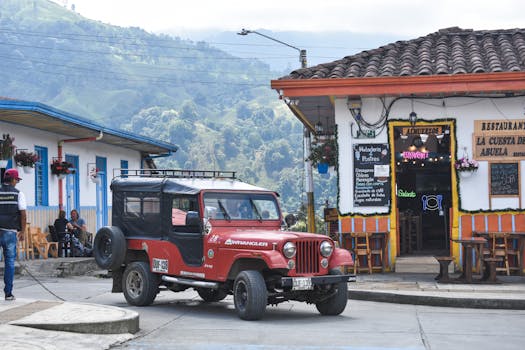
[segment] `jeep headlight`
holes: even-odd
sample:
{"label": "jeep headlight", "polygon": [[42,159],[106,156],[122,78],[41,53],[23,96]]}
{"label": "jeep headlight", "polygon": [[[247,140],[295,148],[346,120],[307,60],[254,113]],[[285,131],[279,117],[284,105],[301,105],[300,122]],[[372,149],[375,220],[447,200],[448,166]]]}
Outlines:
{"label": "jeep headlight", "polygon": [[323,241],[320,246],[320,252],[323,257],[328,257],[332,254],[333,250],[333,246],[330,242],[326,241]]}
{"label": "jeep headlight", "polygon": [[295,244],[291,242],[288,242],[284,244],[283,249],[283,253],[285,257],[290,259],[294,257],[296,253],[296,248]]}

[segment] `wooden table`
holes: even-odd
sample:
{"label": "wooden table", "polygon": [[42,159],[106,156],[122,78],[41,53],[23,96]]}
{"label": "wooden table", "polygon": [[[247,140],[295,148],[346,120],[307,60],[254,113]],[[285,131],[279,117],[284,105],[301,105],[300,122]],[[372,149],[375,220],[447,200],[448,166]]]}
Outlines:
{"label": "wooden table", "polygon": [[473,273],[472,268],[473,266],[472,261],[474,254],[478,253],[476,256],[477,260],[482,258],[478,252],[480,252],[483,245],[487,243],[486,239],[482,237],[471,237],[473,238],[459,239],[452,239],[453,242],[461,244],[463,252],[462,274],[457,280],[467,283],[473,283]]}

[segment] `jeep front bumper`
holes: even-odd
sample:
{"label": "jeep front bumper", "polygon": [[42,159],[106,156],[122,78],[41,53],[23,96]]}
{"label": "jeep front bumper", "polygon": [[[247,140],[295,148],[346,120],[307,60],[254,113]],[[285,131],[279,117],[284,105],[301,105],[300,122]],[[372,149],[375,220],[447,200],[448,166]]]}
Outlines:
{"label": "jeep front bumper", "polygon": [[326,275],[324,276],[302,277],[281,277],[281,286],[284,288],[290,288],[293,290],[310,290],[314,288],[314,286],[330,285],[339,283],[348,282],[356,282],[356,275]]}

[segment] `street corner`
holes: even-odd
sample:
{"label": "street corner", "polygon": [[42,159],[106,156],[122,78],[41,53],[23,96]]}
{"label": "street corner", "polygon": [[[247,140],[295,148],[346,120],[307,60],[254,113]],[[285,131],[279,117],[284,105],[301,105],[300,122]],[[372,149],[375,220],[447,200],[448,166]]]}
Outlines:
{"label": "street corner", "polygon": [[8,325],[30,327],[45,330],[62,331],[79,333],[102,334],[133,334],[139,331],[139,314],[134,311],[112,306],[83,303],[59,302],[37,302],[20,305],[18,308],[12,308],[6,311],[16,312],[20,317],[9,320]]}

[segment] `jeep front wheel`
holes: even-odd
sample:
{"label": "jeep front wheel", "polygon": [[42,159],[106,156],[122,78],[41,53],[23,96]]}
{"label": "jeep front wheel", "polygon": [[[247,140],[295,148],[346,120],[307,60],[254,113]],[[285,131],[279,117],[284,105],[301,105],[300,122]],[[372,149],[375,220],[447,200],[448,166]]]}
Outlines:
{"label": "jeep front wheel", "polygon": [[[348,289],[347,282],[341,282],[331,286],[330,293],[335,293],[325,300],[316,304],[317,310],[323,315],[338,315],[342,313],[345,309],[347,304],[348,298]],[[330,271],[330,275],[342,275],[341,271],[335,269]]]}
{"label": "jeep front wheel", "polygon": [[128,304],[136,306],[146,306],[152,304],[158,292],[159,280],[157,276],[150,271],[149,264],[143,261],[136,261],[128,265],[125,269],[122,282],[123,284],[123,292]]}
{"label": "jeep front wheel", "polygon": [[265,282],[262,276],[258,271],[252,270],[247,270],[239,273],[234,282],[233,294],[235,307],[240,318],[244,320],[257,320],[262,318],[267,304],[267,291]]}

